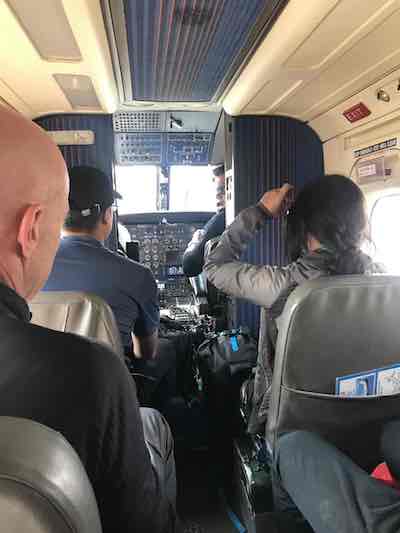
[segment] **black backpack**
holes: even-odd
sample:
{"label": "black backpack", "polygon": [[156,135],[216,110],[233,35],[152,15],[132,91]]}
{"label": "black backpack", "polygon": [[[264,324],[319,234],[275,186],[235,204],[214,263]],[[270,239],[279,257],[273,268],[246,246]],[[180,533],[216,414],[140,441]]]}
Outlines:
{"label": "black backpack", "polygon": [[217,482],[228,483],[232,473],[233,461],[233,437],[243,432],[245,427],[240,413],[240,388],[243,382],[250,376],[257,359],[257,344],[246,329],[241,328],[237,330],[224,331],[206,340],[199,346],[196,356],[199,387],[203,396],[207,415],[209,432],[208,439],[214,462],[214,470],[217,478]]}
{"label": "black backpack", "polygon": [[251,336],[245,327],[235,330],[224,331],[211,337],[202,343],[197,350],[197,362],[200,388],[202,388],[208,409],[210,422],[215,421],[217,427],[224,426],[225,431],[229,430],[231,436],[236,430],[239,417],[240,401],[240,388],[243,382],[251,375],[252,369],[255,365],[257,360],[257,343]]}

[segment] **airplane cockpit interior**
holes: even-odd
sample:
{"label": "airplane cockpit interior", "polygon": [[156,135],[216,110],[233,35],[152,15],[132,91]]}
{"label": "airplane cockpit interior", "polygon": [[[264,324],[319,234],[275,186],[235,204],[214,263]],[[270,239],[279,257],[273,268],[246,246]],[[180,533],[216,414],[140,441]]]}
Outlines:
{"label": "airplane cockpit interior", "polygon": [[[92,166],[106,174],[118,196],[115,200],[113,226],[104,246],[125,261],[134,261],[150,272],[157,286],[159,317],[158,338],[175,349],[174,393],[162,398],[152,388],[156,380],[146,375],[140,358],[133,364],[125,349],[125,362],[135,381],[141,405],[159,409],[168,421],[174,438],[178,485],[177,510],[183,521],[194,522],[193,533],[264,533],[313,531],[304,517],[277,510],[272,478],[271,457],[275,457],[275,436],[297,428],[310,428],[325,436],[333,434],[332,425],[353,439],[358,422],[354,412],[329,410],[322,398],[329,394],[340,397],[334,390],[335,378],[396,364],[391,342],[386,342],[387,354],[375,362],[365,344],[367,338],[390,338],[388,326],[380,333],[364,324],[375,315],[364,301],[369,290],[377,292],[375,314],[384,313],[383,301],[395,315],[397,284],[392,293],[374,283],[367,287],[319,285],[291,298],[276,326],[278,362],[270,375],[271,416],[260,431],[249,432],[256,368],[262,358],[270,306],[236,291],[237,297],[213,286],[203,267],[224,232],[244,209],[258,205],[265,192],[289,183],[296,192],[323,175],[347,175],[364,193],[370,235],[367,252],[393,277],[400,273],[400,247],[397,233],[400,209],[400,0],[39,0],[0,0],[0,105],[16,111],[44,129],[58,147],[69,170],[78,166]],[[369,354],[367,366],[355,361],[335,363],[328,387],[323,378],[325,370],[315,365],[315,388],[290,360],[294,353],[312,373],[308,330],[320,347],[326,338],[335,346],[340,340],[331,330],[323,336],[320,316],[331,316],[346,329],[345,319],[367,334],[362,344],[349,331],[341,337]],[[237,235],[226,237],[233,249],[228,261],[280,267],[288,264],[285,219],[268,217],[252,234],[246,225],[248,243],[241,249]],[[54,304],[63,306],[59,314],[53,313],[53,299],[42,294],[32,303],[33,320],[56,329],[97,337],[92,332],[70,326],[73,309],[101,309],[99,301],[72,297]],[[200,267],[194,270],[184,265],[193,249],[200,249]],[[336,294],[331,301],[343,307],[343,316],[325,302],[319,291]],[[317,404],[333,415],[332,424],[315,414]],[[385,416],[369,414],[359,425],[383,420]],[[340,304],[339,290],[350,291],[349,305]],[[232,285],[246,274],[232,268]],[[304,308],[310,321],[301,321],[295,311]],[[309,347],[296,353],[295,341]],[[109,310],[101,311],[102,321],[107,319]],[[98,339],[109,344],[109,334]]]}

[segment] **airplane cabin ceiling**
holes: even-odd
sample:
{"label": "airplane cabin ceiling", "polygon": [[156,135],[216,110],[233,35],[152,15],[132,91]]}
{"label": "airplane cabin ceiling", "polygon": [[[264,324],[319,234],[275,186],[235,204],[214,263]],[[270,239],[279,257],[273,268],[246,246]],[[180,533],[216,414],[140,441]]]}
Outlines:
{"label": "airplane cabin ceiling", "polygon": [[[216,100],[236,73],[248,55],[275,19],[279,11],[287,2],[279,0],[193,0],[109,0],[103,0],[108,4],[104,6],[105,18],[109,25],[109,38],[114,39],[114,63],[121,76],[123,101],[181,102],[211,102]],[[110,33],[110,21],[113,27]]]}
{"label": "airplane cabin ceiling", "polygon": [[[112,113],[116,111],[219,111],[222,107],[231,115],[275,114],[292,116],[311,123],[324,140],[353,127],[343,119],[342,110],[363,100],[373,112],[357,124],[361,126],[389,113],[400,112],[400,38],[400,0],[46,0],[35,2],[35,9],[25,0],[0,0],[0,105],[6,104],[31,117],[54,113]],[[390,104],[376,101],[376,91],[382,86],[389,88],[392,98]]]}

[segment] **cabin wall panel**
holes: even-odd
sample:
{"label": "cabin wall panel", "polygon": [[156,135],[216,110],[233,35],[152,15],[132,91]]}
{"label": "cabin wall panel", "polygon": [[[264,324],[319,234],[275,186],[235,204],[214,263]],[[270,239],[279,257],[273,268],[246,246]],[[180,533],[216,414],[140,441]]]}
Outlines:
{"label": "cabin wall panel", "polygon": [[[400,193],[400,114],[398,112],[389,116],[386,121],[379,119],[330,140],[323,145],[325,166],[328,173],[339,173],[350,176],[361,188],[366,198],[366,205],[369,216],[377,200],[382,196]],[[378,178],[365,181],[359,179],[357,165],[359,161],[375,160],[384,157],[384,163],[387,174],[384,179]],[[397,145],[391,148],[380,150],[359,158],[355,151],[390,140],[396,140]]]}

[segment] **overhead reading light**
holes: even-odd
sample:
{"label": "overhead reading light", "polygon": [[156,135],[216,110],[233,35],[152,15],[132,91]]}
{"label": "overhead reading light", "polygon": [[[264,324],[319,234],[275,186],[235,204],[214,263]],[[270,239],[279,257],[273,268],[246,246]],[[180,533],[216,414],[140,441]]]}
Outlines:
{"label": "overhead reading light", "polygon": [[171,114],[170,119],[170,127],[172,128],[174,127],[178,129],[182,129],[183,127],[183,121],[174,117]]}
{"label": "overhead reading light", "polygon": [[383,89],[379,89],[377,93],[377,99],[380,101],[387,103],[389,103],[391,99],[390,95]]}
{"label": "overhead reading light", "polygon": [[6,0],[10,8],[13,12],[27,35],[42,58],[49,61],[81,61],[82,57],[76,40],[74,36],[63,7],[62,0],[40,0],[40,2],[21,0]]}
{"label": "overhead reading light", "polygon": [[92,108],[97,109],[102,108],[100,104],[93,86],[92,80],[89,76],[64,74],[54,74],[53,76],[71,105],[73,109],[88,108]]}

